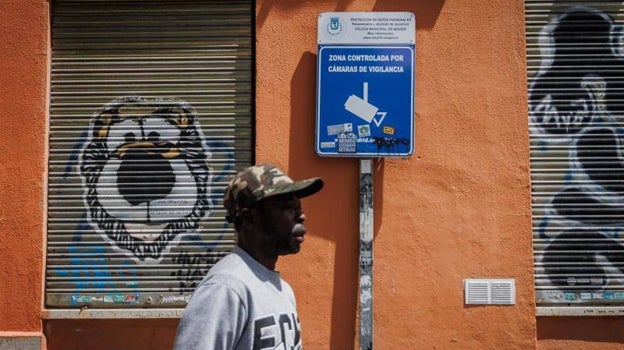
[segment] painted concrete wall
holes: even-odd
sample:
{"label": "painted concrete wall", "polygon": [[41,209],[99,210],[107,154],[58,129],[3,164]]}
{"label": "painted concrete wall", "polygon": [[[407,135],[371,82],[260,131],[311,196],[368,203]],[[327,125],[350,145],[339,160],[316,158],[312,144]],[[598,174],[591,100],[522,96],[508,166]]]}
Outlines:
{"label": "painted concrete wall", "polygon": [[[535,348],[535,318],[533,294],[526,110],[523,2],[407,1],[276,2],[262,1],[257,4],[257,78],[258,160],[276,160],[300,177],[319,175],[325,177],[327,185],[320,195],[304,200],[304,208],[308,213],[311,235],[300,255],[283,259],[280,267],[297,291],[306,345],[314,349],[350,349],[356,337],[357,257],[358,245],[357,160],[317,158],[313,152],[316,40],[316,15],[323,11],[412,11],[417,17],[416,80],[416,152],[412,158],[375,161],[375,253],[374,272],[375,346],[384,349],[430,349]],[[517,279],[517,305],[509,307],[464,307],[462,280],[470,277],[508,277]]]}
{"label": "painted concrete wall", "polygon": [[[316,16],[323,11],[413,11],[417,19],[416,152],[412,158],[375,161],[375,345],[382,349],[617,349],[624,340],[619,330],[624,323],[620,318],[536,318],[533,294],[523,1],[516,1],[347,1],[257,1],[257,160],[273,161],[286,168],[293,177],[323,176],[327,185],[321,193],[303,201],[310,231],[301,254],[281,259],[278,266],[297,293],[306,349],[353,349],[356,342],[358,222],[358,169],[356,159],[319,158],[313,151],[316,44]],[[170,349],[178,320],[41,320],[44,238],[47,77],[48,65],[48,1],[3,0],[0,4],[0,48],[0,107],[3,112],[0,161],[0,252],[0,335],[45,333],[48,349]],[[471,277],[515,278],[517,282],[517,305],[502,307],[464,306],[462,280]]]}
{"label": "painted concrete wall", "polygon": [[0,68],[0,102],[2,133],[0,140],[0,237],[0,336],[15,334],[22,336],[41,333],[40,311],[42,303],[42,283],[44,222],[44,199],[43,186],[47,138],[46,129],[48,74],[48,1],[30,1],[8,0],[0,2]]}

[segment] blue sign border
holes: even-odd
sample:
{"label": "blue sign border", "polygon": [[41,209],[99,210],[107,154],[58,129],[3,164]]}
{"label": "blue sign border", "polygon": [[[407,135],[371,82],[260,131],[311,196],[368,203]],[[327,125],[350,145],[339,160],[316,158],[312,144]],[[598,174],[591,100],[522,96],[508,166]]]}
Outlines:
{"label": "blue sign border", "polygon": [[[318,45],[317,74],[317,89],[315,150],[320,156],[349,157],[404,157],[412,155],[414,151],[414,129],[415,117],[414,112],[415,92],[415,49],[414,45],[334,45]],[[400,101],[395,101],[395,96],[387,96],[393,92],[386,89],[384,98],[392,101],[394,105],[403,106],[409,104],[409,113],[402,109],[400,115],[406,115],[408,120],[401,120],[399,126],[394,119],[394,125],[410,131],[403,130],[400,138],[393,137],[394,130],[392,126],[385,128],[381,121],[375,119],[378,128],[373,125],[371,129],[385,129],[389,135],[377,134],[367,138],[358,137],[358,133],[353,122],[366,122],[343,108],[334,108],[343,116],[337,118],[335,113],[328,117],[326,101],[321,101],[328,91],[333,92],[338,84],[333,80],[331,87],[323,79],[323,69],[328,70],[328,64],[323,65],[325,58],[324,53],[329,49],[344,49],[345,55],[357,50],[387,51],[408,49],[410,62],[405,65],[407,72],[399,73],[402,80],[401,85],[405,84],[405,76],[409,77],[409,97],[402,95]],[[341,83],[364,79],[360,73],[343,73]],[[335,129],[336,136],[334,145],[328,148],[327,143],[328,126]],[[363,63],[363,65],[383,65],[383,62]],[[345,92],[341,98],[347,99],[349,92]],[[384,80],[384,75],[374,75],[379,79]],[[394,75],[388,75],[391,84]],[[357,102],[362,102],[361,98],[356,98]],[[347,66],[355,67],[351,62]],[[342,128],[343,124],[347,128]]]}

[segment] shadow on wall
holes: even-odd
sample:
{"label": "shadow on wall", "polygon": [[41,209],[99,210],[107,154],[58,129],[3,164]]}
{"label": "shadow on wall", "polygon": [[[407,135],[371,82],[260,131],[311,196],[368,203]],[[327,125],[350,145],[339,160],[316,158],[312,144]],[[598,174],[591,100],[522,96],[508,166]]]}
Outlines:
{"label": "shadow on wall", "polygon": [[621,331],[624,327],[624,320],[619,317],[592,317],[588,318],[570,317],[539,317],[537,320],[537,336],[538,342],[546,342],[549,340],[563,340],[589,342],[612,343],[617,343],[624,344],[624,333]]}
{"label": "shadow on wall", "polygon": [[[443,0],[433,0],[420,3],[410,0],[379,0],[374,2],[373,8],[369,11],[380,12],[413,12],[417,18],[417,30],[427,30],[433,28],[445,1]],[[310,3],[317,4],[322,2],[315,0],[266,0],[261,2],[256,14],[256,26],[258,29],[262,28],[270,11],[277,7],[281,11],[288,11],[297,9],[306,6],[306,3]],[[349,6],[356,3],[355,0],[340,0],[336,1],[326,1],[327,5],[323,11],[332,11],[336,12],[349,11],[367,11],[358,6]]]}
{"label": "shadow on wall", "polygon": [[113,320],[92,319],[88,320],[44,320],[43,324],[48,350],[66,350],[99,349],[106,348],[110,349],[127,350],[139,349],[146,350],[167,350],[172,349],[179,319],[119,319]]}
{"label": "shadow on wall", "polygon": [[[358,255],[359,215],[358,199],[359,195],[359,161],[355,158],[322,158],[315,154],[314,146],[315,140],[315,123],[316,55],[306,51],[300,59],[291,81],[291,107],[289,168],[294,178],[307,178],[313,176],[322,176],[325,181],[325,189],[309,202],[318,201],[319,205],[310,205],[307,210],[309,217],[331,217],[326,210],[340,207],[339,218],[332,222],[316,222],[314,234],[334,243],[335,247],[331,324],[330,349],[345,349],[353,347],[353,332],[355,325],[357,298]],[[378,232],[381,222],[383,172],[377,171],[373,174],[374,184],[374,235]],[[320,173],[312,174],[309,169],[320,169]],[[339,203],[351,203],[351,206],[335,206]]]}
{"label": "shadow on wall", "polygon": [[[320,2],[316,0],[267,0],[265,1],[261,1],[260,9],[257,9],[256,18],[256,25],[258,29],[263,27],[263,25],[270,11],[277,7],[281,11],[293,11],[299,8],[306,6],[306,3],[311,3],[315,4]],[[336,4],[336,7],[332,10],[327,11],[346,11],[348,5],[354,2],[354,0],[339,0],[337,1],[326,2],[329,4]]]}
{"label": "shadow on wall", "polygon": [[411,0],[404,0],[400,1],[394,0],[377,0],[371,11],[378,12],[410,12],[415,13],[417,30],[429,30],[433,28],[444,4],[445,0],[435,0],[419,2]]}

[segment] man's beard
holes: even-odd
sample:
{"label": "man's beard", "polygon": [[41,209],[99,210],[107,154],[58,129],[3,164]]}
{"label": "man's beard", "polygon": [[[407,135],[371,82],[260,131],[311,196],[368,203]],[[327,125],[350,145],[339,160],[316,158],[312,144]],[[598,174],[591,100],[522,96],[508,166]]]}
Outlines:
{"label": "man's beard", "polygon": [[[270,237],[264,241],[266,245],[271,248],[272,255],[276,256],[283,255],[294,254],[299,252],[301,243],[296,240],[291,228],[291,232],[287,236],[282,238]],[[263,226],[263,231],[266,233],[271,233],[276,231],[274,227],[269,223],[265,223]]]}
{"label": "man's beard", "polygon": [[296,240],[295,240],[293,236],[289,236],[288,239],[283,239],[276,242],[275,247],[277,255],[281,255],[294,254],[300,252],[301,244]]}

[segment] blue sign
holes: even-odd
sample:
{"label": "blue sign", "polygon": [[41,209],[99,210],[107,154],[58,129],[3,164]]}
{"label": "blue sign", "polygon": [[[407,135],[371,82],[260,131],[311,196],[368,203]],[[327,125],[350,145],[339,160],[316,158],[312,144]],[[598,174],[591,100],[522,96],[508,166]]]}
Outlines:
{"label": "blue sign", "polygon": [[328,156],[365,157],[396,156],[408,156],[414,152],[414,46],[319,46],[317,73],[317,105],[316,150],[319,155]]}

